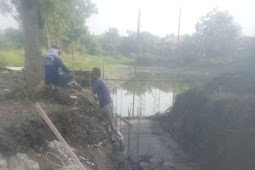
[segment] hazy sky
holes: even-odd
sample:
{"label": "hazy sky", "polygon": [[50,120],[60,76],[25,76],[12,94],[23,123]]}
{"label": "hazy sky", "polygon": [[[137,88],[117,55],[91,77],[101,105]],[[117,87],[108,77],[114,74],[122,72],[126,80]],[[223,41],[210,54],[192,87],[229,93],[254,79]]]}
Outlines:
{"label": "hazy sky", "polygon": [[[216,7],[220,10],[228,10],[230,14],[234,17],[236,23],[240,24],[243,30],[244,35],[255,36],[255,0],[91,0],[96,3],[99,13],[94,15],[87,21],[86,25],[88,26],[91,33],[99,34],[104,32],[110,27],[114,27],[118,29],[121,34],[125,34],[127,30],[136,31],[137,27],[138,9],[141,8],[141,31],[147,31],[160,36],[173,33],[177,34],[179,9],[182,8],[181,27],[181,34],[193,33],[195,30],[195,25],[199,18]],[[11,26],[16,28],[18,24],[10,17],[6,16],[0,16],[0,28],[1,30]]]}
{"label": "hazy sky", "polygon": [[178,26],[179,9],[182,8],[181,27],[181,34],[191,33],[195,31],[195,25],[199,18],[216,7],[220,10],[228,10],[230,14],[234,16],[236,22],[242,26],[244,35],[255,36],[255,0],[91,0],[96,3],[99,12],[100,13],[91,17],[86,24],[91,32],[96,34],[103,33],[108,27],[116,27],[122,35],[128,30],[136,31],[137,25],[138,9],[141,8],[141,30],[150,32],[154,34],[162,36],[173,33],[177,34]]}

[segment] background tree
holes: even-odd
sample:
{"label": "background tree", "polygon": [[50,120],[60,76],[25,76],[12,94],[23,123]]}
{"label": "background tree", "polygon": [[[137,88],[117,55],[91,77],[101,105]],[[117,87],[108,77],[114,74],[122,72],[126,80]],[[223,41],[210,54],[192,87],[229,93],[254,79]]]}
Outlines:
{"label": "background tree", "polygon": [[[195,36],[194,36],[187,35],[183,37],[183,41],[181,43],[180,41],[179,50],[179,56],[177,57],[181,57],[178,59],[180,64],[187,64],[194,63],[199,61],[199,53],[197,44],[197,40]],[[177,50],[179,49],[176,49],[175,53],[177,53]]]}
{"label": "background tree", "polygon": [[[40,27],[40,34],[43,46],[47,48],[53,43],[58,45],[62,47],[67,52],[71,51],[71,44],[75,45],[79,43],[81,35],[88,33],[88,28],[84,25],[87,19],[93,14],[97,12],[96,6],[89,0],[37,0],[38,6],[38,12],[39,18],[38,16]],[[19,13],[19,0],[0,0],[0,12],[3,14],[11,14],[21,24],[21,19]]]}
{"label": "background tree", "polygon": [[70,52],[71,44],[75,44],[79,43],[81,35],[88,33],[87,28],[84,24],[89,17],[93,14],[97,12],[95,5],[89,0],[60,0],[62,1],[56,0],[39,0],[39,6],[44,23],[44,28],[43,26],[42,34],[47,41],[47,48],[53,43],[58,45],[65,49],[66,52]]}
{"label": "background tree", "polygon": [[127,34],[129,35],[125,36],[121,36],[120,38],[119,51],[124,55],[129,57],[133,53],[135,53],[136,47],[136,37],[137,37],[135,32],[128,31]]}
{"label": "background tree", "polygon": [[6,39],[6,41],[8,41],[10,43],[10,47],[9,48],[19,49],[24,47],[24,38],[23,31],[21,29],[17,29],[9,28],[4,31],[4,35]]}
{"label": "background tree", "polygon": [[80,53],[85,54],[83,53],[87,53],[91,55],[96,55],[101,53],[101,47],[98,40],[98,37],[94,36],[91,36],[88,31],[84,32],[80,35],[80,42],[78,46],[78,49],[77,49]]}
{"label": "background tree", "polygon": [[99,42],[101,45],[101,47],[103,51],[103,53],[108,54],[116,54],[120,51],[118,51],[120,42],[120,38],[118,30],[115,28],[109,28],[105,33],[99,36]]}
{"label": "background tree", "polygon": [[23,36],[23,32],[22,30],[18,30],[11,28],[5,30],[4,31],[0,31],[0,50],[7,50],[23,48],[24,39]]}
{"label": "background tree", "polygon": [[196,32],[195,36],[197,36],[197,42],[199,45],[201,53],[202,56],[209,57],[225,57],[233,55],[237,46],[238,38],[240,35],[240,27],[234,23],[233,17],[227,12],[225,11],[219,11],[215,9],[214,10],[205,15],[206,16],[201,17],[200,21],[196,24]]}

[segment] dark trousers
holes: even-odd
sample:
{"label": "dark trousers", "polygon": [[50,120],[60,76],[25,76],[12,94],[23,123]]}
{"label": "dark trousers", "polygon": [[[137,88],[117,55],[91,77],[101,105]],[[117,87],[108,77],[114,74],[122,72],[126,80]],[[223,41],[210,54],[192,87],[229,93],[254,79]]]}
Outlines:
{"label": "dark trousers", "polygon": [[63,73],[65,74],[60,74],[59,78],[57,79],[56,84],[63,85],[65,85],[71,81],[72,81],[72,73]]}

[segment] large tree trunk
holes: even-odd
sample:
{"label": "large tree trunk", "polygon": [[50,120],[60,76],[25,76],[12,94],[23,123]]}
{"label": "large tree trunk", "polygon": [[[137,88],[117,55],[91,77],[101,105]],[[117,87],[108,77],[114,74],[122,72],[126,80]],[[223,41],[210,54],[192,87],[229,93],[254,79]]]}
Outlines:
{"label": "large tree trunk", "polygon": [[38,0],[21,0],[21,9],[20,13],[22,18],[22,22],[24,35],[25,59],[25,78],[27,87],[27,91],[30,96],[34,94],[40,88],[43,83],[44,77],[44,70],[41,50],[39,38],[38,12],[37,1]]}

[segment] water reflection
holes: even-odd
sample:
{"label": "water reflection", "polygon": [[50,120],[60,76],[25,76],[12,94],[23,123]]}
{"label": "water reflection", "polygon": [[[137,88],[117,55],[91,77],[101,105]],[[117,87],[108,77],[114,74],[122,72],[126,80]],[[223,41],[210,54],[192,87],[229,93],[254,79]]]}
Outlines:
{"label": "water reflection", "polygon": [[[145,116],[151,115],[158,112],[164,112],[167,108],[172,106],[173,100],[173,94],[174,88],[176,93],[181,93],[195,86],[201,85],[208,81],[209,78],[203,75],[197,74],[186,73],[177,75],[179,81],[175,82],[171,81],[155,81],[158,80],[172,80],[176,78],[175,74],[166,72],[162,73],[156,72],[152,73],[144,72],[138,72],[136,78],[138,80],[149,80],[147,81],[136,81],[135,111],[133,115],[137,115],[137,107],[142,108],[142,115],[147,115]],[[133,98],[133,81],[126,81],[121,87],[117,89],[113,90],[112,94],[113,102],[118,114],[121,114],[127,117],[128,113],[128,107],[132,108]]]}
{"label": "water reflection", "polygon": [[[149,90],[142,94],[137,94],[135,97],[134,115],[136,116],[137,114],[137,110],[141,109],[141,112],[142,116],[148,116],[158,112],[163,112],[169,107],[172,105],[173,93],[174,92],[166,92],[159,90],[161,89],[154,88]],[[132,109],[133,98],[133,94],[129,91],[128,91],[123,88],[117,88],[119,89],[115,89],[113,93],[112,92],[113,103],[117,113],[122,115],[123,116],[128,116],[128,107]]]}
{"label": "water reflection", "polygon": [[[136,91],[134,111],[134,115],[137,115],[137,110],[141,109],[141,114],[144,116],[148,116],[159,112],[163,112],[172,105],[173,95],[173,83],[164,81],[152,81],[158,79],[168,79],[168,75],[160,74],[137,73],[137,79],[145,79],[149,81],[136,81]],[[128,116],[128,107],[131,108],[133,107],[132,102],[133,104],[133,81],[127,81],[119,88],[113,90],[112,94],[113,102],[115,108],[117,113],[123,116]]]}

